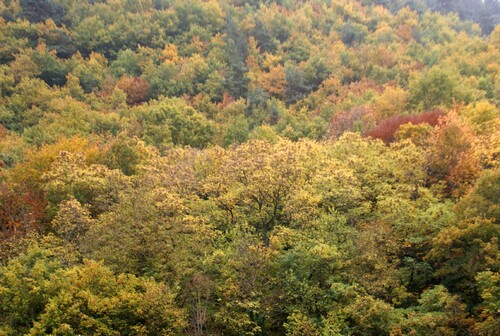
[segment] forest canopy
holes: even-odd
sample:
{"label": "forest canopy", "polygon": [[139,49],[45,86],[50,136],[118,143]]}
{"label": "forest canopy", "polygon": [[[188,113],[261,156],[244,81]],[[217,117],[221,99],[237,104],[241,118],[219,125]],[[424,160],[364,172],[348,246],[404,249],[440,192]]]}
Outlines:
{"label": "forest canopy", "polygon": [[495,336],[500,334],[500,102],[500,2],[496,0],[437,1],[433,0],[317,0],[303,1],[281,0],[1,0],[0,9],[0,335],[272,335],[281,336],[388,335],[464,335]]}

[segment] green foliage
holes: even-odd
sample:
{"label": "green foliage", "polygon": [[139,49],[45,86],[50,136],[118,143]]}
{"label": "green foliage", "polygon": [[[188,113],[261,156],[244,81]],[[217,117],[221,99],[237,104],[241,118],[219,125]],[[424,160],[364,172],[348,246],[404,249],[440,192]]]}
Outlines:
{"label": "green foliage", "polygon": [[123,134],[122,134],[111,143],[105,154],[103,159],[105,164],[111,169],[118,169],[128,176],[138,173],[138,166],[145,163],[151,154],[150,150],[139,140],[136,138],[129,138]]}
{"label": "green foliage", "polygon": [[[196,216],[177,194],[169,192],[164,188],[150,186],[134,191],[130,191],[120,197],[119,203],[99,219],[90,229],[83,247],[86,255],[98,260],[104,259],[113,269],[141,275],[155,276],[159,279],[166,280],[174,284],[183,276],[189,273],[192,266],[190,262],[196,259],[198,253],[203,253],[205,245],[212,235],[210,226],[202,216]],[[135,202],[139,197],[142,202]]]}
{"label": "green foliage", "polygon": [[174,295],[168,286],[146,279],[123,274],[115,275],[100,263],[93,261],[84,261],[82,265],[64,269],[53,252],[35,246],[16,259],[11,260],[7,266],[2,267],[0,278],[2,317],[0,321],[0,331],[6,335],[24,334],[29,335],[52,335],[89,333],[99,335],[132,335],[151,334],[176,335],[186,324],[185,312],[173,305]]}
{"label": "green foliage", "polygon": [[500,203],[499,205],[500,196],[499,192],[500,186],[500,170],[494,170],[492,171],[485,171],[481,177],[476,182],[475,186],[467,196],[463,199],[462,199],[458,205],[461,215],[465,218],[469,218],[480,217],[492,220],[497,223],[500,221]]}
{"label": "green foliage", "polygon": [[498,272],[485,271],[477,274],[476,279],[480,295],[483,301],[480,306],[481,312],[481,322],[477,325],[481,335],[493,335],[500,330],[500,326],[498,314],[499,308],[500,286],[500,277]]}
{"label": "green foliage", "polygon": [[455,226],[448,227],[440,231],[438,235],[433,238],[431,249],[425,258],[431,262],[436,270],[436,275],[441,282],[456,291],[461,293],[464,299],[469,304],[473,301],[478,299],[475,292],[474,282],[474,278],[477,273],[488,269],[498,271],[499,267],[498,256],[498,237],[500,231],[497,225],[487,220],[478,219],[471,221],[464,221]]}
{"label": "green foliage", "polygon": [[31,329],[29,335],[48,335],[90,333],[100,335],[130,335],[151,334],[174,335],[178,333],[185,324],[185,315],[182,310],[173,307],[173,294],[166,285],[128,275],[120,275],[116,276],[108,269],[95,261],[85,261],[82,265],[57,274],[52,280],[53,289],[56,293],[47,304],[44,311]]}
{"label": "green foliage", "polygon": [[66,81],[66,76],[68,72],[64,63],[63,63],[53,54],[48,51],[43,47],[39,48],[32,53],[31,57],[33,61],[37,66],[40,71],[39,77],[45,81],[49,85],[63,85]]}
{"label": "green foliage", "polygon": [[178,145],[197,147],[206,147],[211,140],[214,133],[213,124],[205,116],[186,104],[182,99],[177,98],[167,99],[162,100],[156,104],[148,106],[148,109],[141,118],[145,127],[147,139],[158,145],[168,143],[170,137],[173,144]]}
{"label": "green foliage", "polygon": [[428,110],[433,107],[437,106],[450,107],[452,103],[456,102],[458,97],[456,92],[458,83],[449,72],[435,67],[430,69],[427,74],[423,74],[413,79],[410,83],[410,103],[417,109],[424,110]]}
{"label": "green foliage", "polygon": [[341,39],[343,43],[349,45],[349,46],[355,43],[360,43],[366,34],[366,28],[361,25],[349,22],[345,24],[344,25],[340,32]]}
{"label": "green foliage", "polygon": [[131,77],[135,77],[141,75],[141,69],[136,55],[131,49],[127,49],[119,52],[117,58],[111,65],[111,70],[115,76],[115,77],[119,78],[123,76],[123,75],[127,75]]}
{"label": "green foliage", "polygon": [[408,310],[404,313],[408,317],[400,322],[393,332],[399,335],[402,335],[410,333],[416,335],[439,335],[448,334],[453,335],[468,334],[470,331],[470,326],[471,320],[467,318],[467,314],[465,310],[465,306],[456,295],[451,295],[444,286],[439,285],[423,292],[419,300],[419,306],[414,310]]}
{"label": "green foliage", "polygon": [[288,318],[288,322],[284,325],[287,330],[286,336],[294,336],[303,335],[312,336],[319,335],[315,327],[314,323],[310,321],[307,317],[298,312],[291,314]]}
{"label": "green foliage", "polygon": [[393,324],[398,320],[398,316],[393,307],[390,305],[382,301],[369,296],[365,297],[359,296],[352,304],[346,308],[346,312],[353,323],[352,331],[354,335],[388,335]]}
{"label": "green foliage", "polygon": [[20,3],[22,10],[20,14],[21,18],[29,20],[31,22],[37,22],[44,21],[50,18],[56,22],[60,23],[64,14],[64,9],[62,5],[58,3],[51,0],[38,1],[28,0],[21,0]]}
{"label": "green foliage", "polygon": [[26,251],[28,252],[12,260],[5,266],[1,267],[0,278],[0,309],[1,313],[0,326],[0,331],[6,335],[27,334],[32,326],[33,322],[42,314],[50,296],[51,291],[49,279],[55,272],[61,268],[61,263],[50,251],[34,246]]}

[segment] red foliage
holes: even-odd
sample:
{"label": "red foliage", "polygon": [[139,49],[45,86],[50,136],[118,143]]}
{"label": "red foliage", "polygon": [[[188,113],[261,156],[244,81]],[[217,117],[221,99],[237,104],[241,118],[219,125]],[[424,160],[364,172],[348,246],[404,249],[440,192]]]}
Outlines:
{"label": "red foliage", "polygon": [[16,193],[15,191],[11,190],[4,184],[0,184],[0,240],[16,236],[21,236],[35,229],[39,229],[45,213],[46,204],[42,196],[34,192]]}
{"label": "red foliage", "polygon": [[392,143],[395,139],[395,134],[401,125],[409,123],[416,125],[424,123],[434,126],[438,124],[440,118],[445,115],[442,110],[436,109],[436,110],[425,112],[417,115],[399,116],[395,116],[384,120],[375,127],[368,131],[365,135],[372,138],[380,139],[386,143]]}

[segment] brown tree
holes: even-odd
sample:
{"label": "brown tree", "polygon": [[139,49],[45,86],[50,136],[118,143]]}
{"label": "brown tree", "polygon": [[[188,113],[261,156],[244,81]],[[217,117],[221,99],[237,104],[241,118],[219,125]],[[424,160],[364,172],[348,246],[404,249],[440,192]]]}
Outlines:
{"label": "brown tree", "polygon": [[136,105],[149,100],[151,88],[149,84],[145,79],[138,77],[128,77],[125,75],[117,82],[116,86],[120,89],[125,92],[127,96],[126,100],[127,104],[132,105]]}

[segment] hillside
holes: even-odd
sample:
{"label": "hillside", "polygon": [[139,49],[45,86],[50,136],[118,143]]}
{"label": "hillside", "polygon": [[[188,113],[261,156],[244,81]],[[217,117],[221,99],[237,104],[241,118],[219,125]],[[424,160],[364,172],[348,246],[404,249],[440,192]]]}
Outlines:
{"label": "hillside", "polygon": [[497,245],[500,234],[500,9],[499,1],[265,0],[1,0],[0,13],[0,335],[276,335],[297,336],[354,335],[500,335],[500,256]]}

